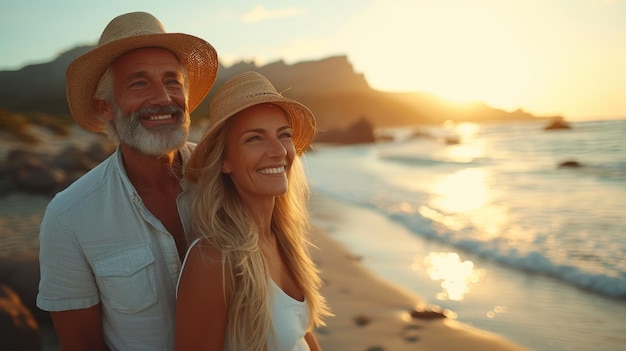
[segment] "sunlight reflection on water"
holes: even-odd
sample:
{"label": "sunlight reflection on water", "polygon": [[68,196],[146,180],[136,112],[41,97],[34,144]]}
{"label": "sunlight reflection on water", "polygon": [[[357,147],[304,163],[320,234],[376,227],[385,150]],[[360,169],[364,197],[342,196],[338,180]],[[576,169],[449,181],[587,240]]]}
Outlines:
{"label": "sunlight reflection on water", "polygon": [[489,199],[488,174],[484,169],[466,169],[450,174],[441,177],[435,185],[433,191],[436,195],[431,201],[431,207],[440,209],[446,212],[465,212],[477,209],[486,205]]}
{"label": "sunlight reflection on water", "polygon": [[[441,280],[441,286],[443,290],[437,294],[437,300],[448,300],[459,301],[463,300],[465,294],[470,291],[470,284],[477,284],[485,273],[483,269],[475,269],[473,261],[462,261],[459,255],[454,252],[432,252],[423,259],[426,271],[432,280],[436,281]],[[420,269],[420,264],[414,261],[413,270]]]}

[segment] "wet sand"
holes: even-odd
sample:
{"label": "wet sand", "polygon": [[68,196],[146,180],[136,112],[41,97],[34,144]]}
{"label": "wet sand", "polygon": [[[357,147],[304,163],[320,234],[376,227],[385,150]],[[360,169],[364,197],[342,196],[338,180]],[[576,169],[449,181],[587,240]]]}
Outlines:
{"label": "wet sand", "polygon": [[[372,351],[391,350],[395,351],[410,350],[525,350],[525,349],[495,334],[480,330],[450,318],[439,318],[442,312],[426,304],[424,300],[374,275],[360,263],[360,259],[335,240],[317,223],[324,222],[324,227],[331,225],[341,226],[347,222],[341,217],[347,214],[330,207],[332,203],[317,195],[312,198],[310,208],[314,229],[312,240],[318,248],[312,250],[314,258],[320,269],[325,284],[323,292],[335,316],[327,319],[327,326],[317,330],[318,339],[324,350],[329,351],[367,350]],[[359,218],[361,222],[368,218]]]}

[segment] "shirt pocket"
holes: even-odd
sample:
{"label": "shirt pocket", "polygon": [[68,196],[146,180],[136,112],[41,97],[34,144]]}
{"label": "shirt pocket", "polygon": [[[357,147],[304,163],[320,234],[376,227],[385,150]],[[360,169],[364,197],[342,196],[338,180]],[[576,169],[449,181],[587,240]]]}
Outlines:
{"label": "shirt pocket", "polygon": [[101,291],[101,296],[103,303],[120,312],[131,314],[139,312],[155,304],[157,300],[155,273],[154,264],[155,260],[152,251],[147,247],[135,247],[94,261],[94,269]]}

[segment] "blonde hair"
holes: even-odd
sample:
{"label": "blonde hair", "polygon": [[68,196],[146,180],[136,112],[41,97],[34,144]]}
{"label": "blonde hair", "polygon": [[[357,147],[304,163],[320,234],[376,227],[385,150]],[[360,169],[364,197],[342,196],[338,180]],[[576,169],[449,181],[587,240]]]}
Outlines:
{"label": "blonde hair", "polygon": [[[226,343],[238,350],[267,350],[267,334],[273,332],[270,301],[269,276],[259,245],[259,230],[250,213],[237,192],[229,176],[221,172],[222,162],[225,151],[226,137],[232,117],[208,143],[205,150],[195,150],[204,154],[203,168],[190,170],[199,174],[197,195],[193,203],[193,228],[195,233],[204,238],[222,254],[224,286],[230,294]],[[288,191],[276,199],[270,227],[275,234],[280,250],[298,285],[303,291],[310,314],[309,329],[324,325],[324,317],[331,315],[325,301],[319,290],[322,284],[318,270],[310,256],[308,235],[310,228],[307,206],[310,192],[300,157],[295,156],[288,175]]]}

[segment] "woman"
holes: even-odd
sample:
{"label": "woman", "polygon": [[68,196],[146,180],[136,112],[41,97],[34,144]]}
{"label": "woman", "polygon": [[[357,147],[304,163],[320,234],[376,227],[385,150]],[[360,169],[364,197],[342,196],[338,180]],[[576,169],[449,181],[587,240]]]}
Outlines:
{"label": "woman", "polygon": [[198,144],[186,168],[186,176],[198,186],[198,194],[193,204],[194,231],[199,237],[190,247],[183,265],[178,288],[176,322],[176,350],[321,350],[312,329],[323,324],[323,318],[330,315],[324,299],[318,291],[321,284],[317,269],[310,258],[306,236],[309,229],[307,206],[309,191],[300,157],[312,140],[315,132],[315,119],[310,110],[298,102],[282,97],[265,77],[255,72],[245,72],[229,80],[217,90],[210,103],[210,127]]}

